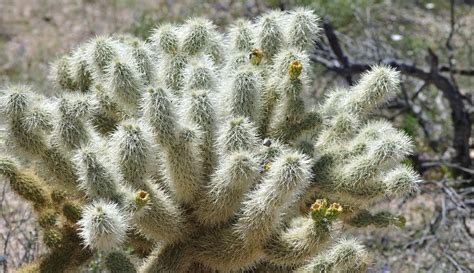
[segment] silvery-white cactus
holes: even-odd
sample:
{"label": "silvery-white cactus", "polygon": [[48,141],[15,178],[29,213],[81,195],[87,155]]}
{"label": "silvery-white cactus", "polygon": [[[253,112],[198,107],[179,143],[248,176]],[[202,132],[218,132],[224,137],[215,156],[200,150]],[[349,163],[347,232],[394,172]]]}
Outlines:
{"label": "silvery-white cactus", "polygon": [[11,85],[3,90],[1,113],[8,126],[7,147],[18,159],[6,158],[0,160],[0,173],[9,179],[12,190],[32,203],[43,231],[43,240],[50,249],[49,254],[22,268],[21,272],[73,272],[98,252],[104,257],[105,267],[112,272],[364,272],[370,263],[366,250],[357,240],[340,235],[347,228],[404,226],[404,217],[384,211],[373,211],[373,203],[385,198],[402,195],[415,191],[419,176],[408,166],[400,163],[413,149],[410,139],[385,121],[368,121],[369,113],[396,94],[399,80],[398,72],[386,66],[375,66],[352,88],[334,90],[321,103],[309,109],[302,95],[308,87],[311,67],[306,50],[311,50],[319,32],[318,19],[312,11],[300,8],[289,12],[271,11],[253,21],[239,20],[222,35],[210,21],[200,18],[189,19],[182,25],[161,24],[146,42],[130,36],[95,37],[52,64],[51,78],[58,95],[47,99],[26,86]]}

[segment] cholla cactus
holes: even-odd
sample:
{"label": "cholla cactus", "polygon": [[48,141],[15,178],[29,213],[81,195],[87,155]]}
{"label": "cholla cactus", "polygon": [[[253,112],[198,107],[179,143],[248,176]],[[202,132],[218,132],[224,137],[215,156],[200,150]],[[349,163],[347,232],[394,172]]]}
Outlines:
{"label": "cholla cactus", "polygon": [[386,66],[375,66],[350,90],[336,89],[319,105],[307,110],[303,95],[308,86],[311,68],[306,50],[311,48],[319,32],[318,19],[311,10],[297,9],[288,13],[272,12],[263,15],[254,22],[239,20],[225,36],[218,33],[212,23],[205,19],[191,19],[179,26],[165,24],[158,27],[147,43],[128,36],[94,38],[53,64],[51,78],[58,92],[56,98],[45,98],[23,86],[7,86],[3,92],[1,112],[8,125],[8,147],[12,153],[24,159],[20,164],[9,158],[0,159],[0,173],[8,178],[14,191],[34,206],[45,242],[51,249],[50,253],[34,263],[23,268],[23,272],[71,272],[98,252],[105,256],[105,266],[112,272],[363,272],[371,261],[359,241],[338,235],[349,226],[402,227],[405,221],[402,216],[373,210],[373,203],[387,197],[404,195],[416,190],[418,175],[409,167],[400,163],[413,149],[408,137],[384,121],[368,121],[368,114],[397,93],[399,73]]}

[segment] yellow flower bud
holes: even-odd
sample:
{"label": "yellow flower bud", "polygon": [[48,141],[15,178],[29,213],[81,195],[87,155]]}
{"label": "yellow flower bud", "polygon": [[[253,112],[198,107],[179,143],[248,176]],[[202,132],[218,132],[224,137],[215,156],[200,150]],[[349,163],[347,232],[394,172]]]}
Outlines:
{"label": "yellow flower bud", "polygon": [[302,65],[301,61],[297,60],[295,60],[291,62],[289,68],[289,73],[290,77],[292,80],[296,80],[300,75],[302,70]]}
{"label": "yellow flower bud", "polygon": [[254,65],[258,65],[260,64],[262,59],[263,59],[263,54],[262,50],[258,48],[254,48],[249,55],[250,62]]}
{"label": "yellow flower bud", "polygon": [[149,194],[145,191],[141,191],[143,190],[136,192],[135,202],[138,208],[141,208],[145,206],[148,202],[149,198]]}
{"label": "yellow flower bud", "polygon": [[333,205],[332,203],[329,209],[331,210],[338,211],[336,212],[340,213],[344,210],[343,209],[341,205],[337,203],[333,203]]}
{"label": "yellow flower bud", "polygon": [[404,228],[406,224],[406,218],[403,216],[399,216],[398,219],[398,223],[396,225],[400,228]]}
{"label": "yellow flower bud", "polygon": [[329,221],[333,221],[337,219],[341,213],[342,213],[343,209],[341,205],[337,203],[334,203],[330,205],[325,214],[325,218]]}
{"label": "yellow flower bud", "polygon": [[312,211],[324,210],[327,206],[327,202],[326,199],[318,199],[312,204],[311,208],[311,212]]}

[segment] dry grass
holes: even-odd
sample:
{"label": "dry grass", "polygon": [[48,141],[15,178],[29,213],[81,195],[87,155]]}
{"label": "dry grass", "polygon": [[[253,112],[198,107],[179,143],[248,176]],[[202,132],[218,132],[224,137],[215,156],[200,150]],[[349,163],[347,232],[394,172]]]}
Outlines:
{"label": "dry grass", "polygon": [[423,181],[420,194],[411,198],[394,200],[388,204],[380,204],[376,207],[389,207],[391,211],[395,211],[407,217],[407,226],[403,229],[398,229],[361,230],[356,233],[363,236],[365,243],[371,250],[374,255],[374,272],[474,272],[474,262],[471,257],[474,252],[474,225],[471,210],[465,202],[468,191],[456,192],[450,185],[449,180],[433,181]]}
{"label": "dry grass", "polygon": [[197,16],[205,14],[219,25],[224,25],[232,18],[238,16],[253,16],[265,8],[257,0],[237,1],[227,0],[209,1],[204,4],[198,4],[190,0],[179,1],[159,0],[103,0],[99,1],[89,0],[62,0],[58,1],[44,0],[1,0],[0,5],[0,84],[8,82],[27,82],[44,92],[50,93],[50,87],[45,80],[48,72],[49,63],[56,58],[69,51],[81,42],[97,35],[130,32],[140,36],[148,36],[148,30],[163,21],[179,21],[190,16]]}

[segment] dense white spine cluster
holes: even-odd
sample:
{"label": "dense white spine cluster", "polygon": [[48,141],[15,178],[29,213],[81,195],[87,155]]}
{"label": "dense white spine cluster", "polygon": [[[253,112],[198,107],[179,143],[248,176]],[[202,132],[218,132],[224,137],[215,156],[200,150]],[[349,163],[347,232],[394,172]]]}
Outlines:
{"label": "dense white spine cluster", "polygon": [[[283,272],[364,272],[369,263],[364,247],[354,239],[335,240],[342,222],[354,227],[404,225],[404,218],[387,212],[371,212],[372,204],[386,197],[399,196],[415,191],[419,177],[410,167],[399,163],[414,150],[410,138],[384,121],[368,121],[368,114],[395,95],[399,85],[399,73],[388,66],[373,66],[350,90],[336,89],[319,105],[308,110],[303,95],[310,86],[311,65],[306,51],[311,49],[319,33],[318,18],[311,10],[301,8],[288,12],[271,11],[252,21],[238,20],[225,35],[219,33],[211,22],[202,18],[189,19],[182,25],[161,24],[147,42],[128,36],[96,37],[53,63],[50,77],[60,95],[53,99],[43,98],[24,86],[8,86],[3,93],[0,111],[8,126],[8,142],[13,153],[24,155],[40,170],[37,177],[17,166],[9,159],[0,160],[0,174],[8,177],[17,193],[35,204],[51,254],[38,263],[39,272],[69,272],[89,258],[92,250],[106,253],[106,266],[112,271],[133,272],[259,272],[277,268]],[[127,259],[126,248],[139,258]]]}
{"label": "dense white spine cluster", "polygon": [[80,231],[80,235],[83,239],[86,246],[103,251],[111,251],[117,249],[124,241],[126,237],[126,233],[128,226],[128,220],[122,211],[118,208],[117,204],[98,201],[85,207],[84,210],[82,219],[77,223],[81,226]]}

